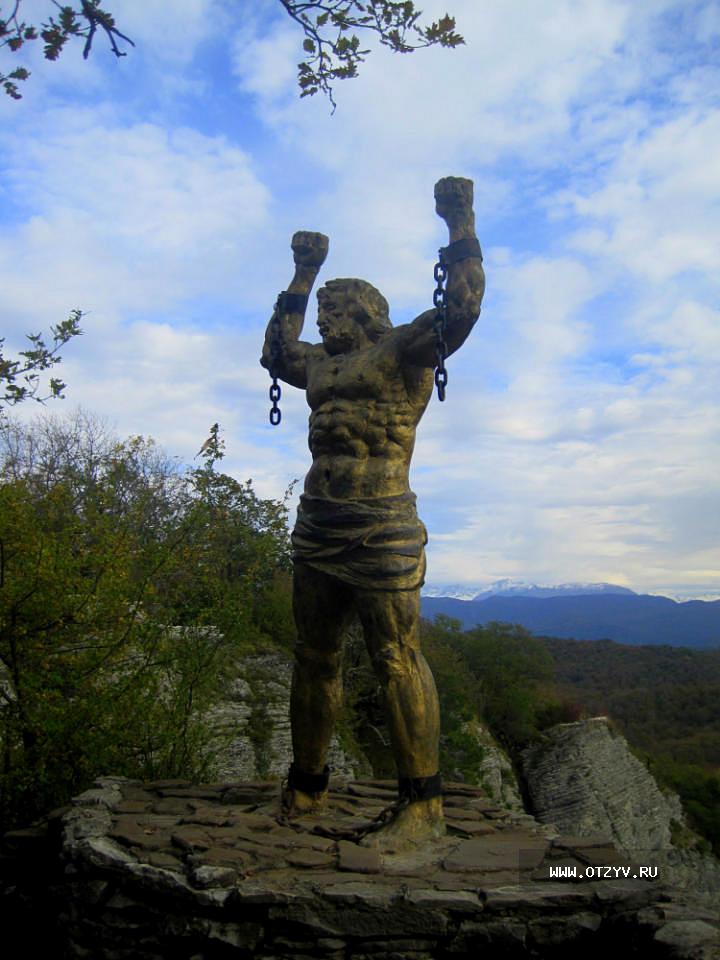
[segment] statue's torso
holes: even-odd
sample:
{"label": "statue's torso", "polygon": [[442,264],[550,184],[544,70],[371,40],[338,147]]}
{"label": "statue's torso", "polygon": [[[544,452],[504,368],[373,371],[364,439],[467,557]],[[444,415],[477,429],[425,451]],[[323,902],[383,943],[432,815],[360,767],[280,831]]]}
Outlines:
{"label": "statue's torso", "polygon": [[307,365],[307,399],[312,411],[309,422],[309,444],[314,460],[305,482],[305,492],[313,496],[335,499],[361,499],[401,494],[409,490],[409,467],[414,445],[416,428],[431,395],[433,379],[432,370],[403,364],[399,357],[392,335],[366,349],[334,356],[328,355],[321,346],[314,348]]}

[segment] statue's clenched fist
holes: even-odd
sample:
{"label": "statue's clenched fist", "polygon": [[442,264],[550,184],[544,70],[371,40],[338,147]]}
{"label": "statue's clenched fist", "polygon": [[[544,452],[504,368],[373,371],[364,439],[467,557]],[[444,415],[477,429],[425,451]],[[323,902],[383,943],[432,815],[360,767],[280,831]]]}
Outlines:
{"label": "statue's clenched fist", "polygon": [[293,235],[291,243],[295,265],[310,266],[318,268],[323,264],[327,256],[329,245],[328,237],[320,233],[305,231],[298,231]]}
{"label": "statue's clenched fist", "polygon": [[436,184],[434,190],[437,214],[449,224],[465,220],[472,215],[473,199],[473,180],[457,177],[446,177],[439,180]]}

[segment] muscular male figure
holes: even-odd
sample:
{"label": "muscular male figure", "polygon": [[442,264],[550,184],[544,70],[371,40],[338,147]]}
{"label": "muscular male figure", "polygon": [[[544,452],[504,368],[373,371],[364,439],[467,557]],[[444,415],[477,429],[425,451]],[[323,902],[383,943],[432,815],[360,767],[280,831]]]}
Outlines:
{"label": "muscular male figure", "polygon": [[[291,698],[291,721],[294,758],[283,800],[290,815],[319,808],[327,790],[326,756],[341,698],[341,641],[350,620],[359,615],[371,661],[384,691],[388,725],[398,773],[400,798],[409,801],[387,833],[415,838],[442,831],[438,748],[439,714],[435,682],[419,647],[419,595],[424,576],[426,531],[417,516],[408,476],[416,429],[431,396],[436,358],[435,308],[427,311],[408,324],[392,327],[385,298],[368,282],[352,279],[330,281],[318,291],[320,344],[300,340],[308,296],[328,250],[328,239],[320,233],[299,232],[291,239],[296,273],[268,326],[261,364],[287,383],[305,390],[310,409],[309,442],[312,458],[292,538],[294,553],[294,611],[298,634]],[[472,205],[472,181],[447,176],[435,185],[436,211],[449,227],[449,245],[443,253],[448,267],[445,341],[448,356],[463,344],[479,315],[485,282]]]}

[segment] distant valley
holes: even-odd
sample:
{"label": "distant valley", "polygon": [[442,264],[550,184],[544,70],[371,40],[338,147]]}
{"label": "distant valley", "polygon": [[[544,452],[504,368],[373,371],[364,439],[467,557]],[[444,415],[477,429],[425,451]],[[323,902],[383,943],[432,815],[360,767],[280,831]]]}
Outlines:
{"label": "distant valley", "polygon": [[[478,589],[474,599],[460,599],[456,596],[422,595],[422,614],[430,620],[441,613],[459,620],[465,629],[493,621],[519,624],[536,635],[579,640],[609,640],[632,645],[669,645],[699,649],[720,648],[720,600],[679,602],[665,597],[637,594],[628,589],[607,584],[569,584],[556,587],[546,587],[502,581],[490,588]],[[446,591],[460,593],[460,589],[453,587]],[[429,588],[428,592],[440,593],[440,589]],[[467,597],[471,588],[465,588]]]}

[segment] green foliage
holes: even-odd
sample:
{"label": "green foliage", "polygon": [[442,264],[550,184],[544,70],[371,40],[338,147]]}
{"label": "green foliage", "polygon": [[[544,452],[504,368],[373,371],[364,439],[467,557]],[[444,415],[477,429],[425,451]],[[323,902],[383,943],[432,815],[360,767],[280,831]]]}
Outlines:
{"label": "green foliage", "polygon": [[669,787],[678,793],[692,826],[708,840],[715,854],[720,856],[720,775],[717,771],[711,772],[695,765],[677,763],[664,757],[654,757],[649,760],[650,770],[660,783]]}
{"label": "green foliage", "polygon": [[27,820],[64,801],[98,775],[109,770],[131,776],[202,776],[206,771],[208,730],[203,719],[210,705],[221,696],[237,655],[275,639],[258,619],[257,610],[271,607],[269,593],[274,579],[288,569],[286,504],[258,499],[250,482],[242,483],[213,469],[222,452],[217,427],[201,467],[182,471],[162,456],[152,441],[137,437],[118,443],[91,419],[81,416],[67,425],[49,419],[28,429],[6,421],[0,427],[0,761],[0,812],[5,821]]}
{"label": "green foliage", "polygon": [[[455,20],[447,14],[427,26],[417,24],[422,12],[409,0],[279,0],[283,8],[304,32],[303,50],[306,56],[298,65],[298,80],[301,98],[321,91],[326,94],[335,109],[332,82],[357,76],[358,65],[364,61],[370,50],[360,48],[360,41],[354,30],[372,33],[394,52],[409,53],[419,48],[437,45],[451,49],[465,42],[455,30]],[[0,46],[14,53],[39,36],[43,39],[46,60],[57,60],[69,39],[77,36],[85,40],[83,56],[88,58],[98,28],[105,33],[113,54],[119,58],[127,54],[118,47],[117,38],[133,46],[134,42],[118,30],[112,14],[102,8],[99,0],[80,0],[79,6],[56,4],[60,12],[56,17],[49,17],[39,29],[20,20],[19,13],[22,0],[15,0],[10,14],[0,21]],[[5,76],[0,72],[0,84],[13,99],[22,99],[16,81],[24,81],[31,74],[20,66]]]}
{"label": "green foliage", "polygon": [[262,625],[263,634],[271,639],[273,646],[282,648],[290,654],[294,649],[296,638],[296,630],[293,612],[293,584],[291,570],[285,566],[287,561],[285,555],[275,568],[270,568],[271,576],[267,578],[259,585],[254,598],[254,618],[256,623]]}
{"label": "green foliage", "polygon": [[[51,16],[38,27],[26,23],[20,19],[21,0],[14,0],[10,13],[3,17],[0,9],[0,50],[4,47],[14,54],[21,50],[26,43],[42,38],[44,45],[44,55],[47,60],[56,61],[71,37],[83,38],[85,42],[83,53],[85,60],[89,56],[98,27],[105,33],[113,53],[119,58],[126,55],[117,45],[118,38],[134,46],[133,42],[116,28],[113,16],[100,7],[100,0],[80,0],[79,7],[54,3],[60,12],[55,17]],[[19,67],[7,74],[0,73],[0,85],[11,98],[18,100],[22,98],[16,82],[25,80],[31,75],[25,68]]]}
{"label": "green foliage", "polygon": [[227,637],[257,645],[264,635],[258,615],[261,610],[280,626],[282,615],[273,605],[271,591],[280,574],[290,569],[289,543],[287,537],[287,496],[282,504],[257,498],[250,480],[243,483],[215,470],[215,464],[224,457],[216,423],[202,451],[204,465],[189,472],[185,478],[185,489],[180,499],[181,519],[178,525],[179,540],[175,548],[175,563],[165,566],[158,576],[158,591],[162,608],[173,610],[175,624],[184,625],[193,623],[217,628]]}
{"label": "green foliage", "polygon": [[481,765],[485,751],[468,730],[468,724],[477,717],[480,694],[480,686],[458,648],[461,636],[459,622],[447,617],[439,616],[433,624],[423,620],[421,632],[423,651],[435,678],[440,705],[441,723],[441,775],[450,780],[461,779],[471,783],[479,783]]}
{"label": "green foliage", "polygon": [[512,759],[545,728],[558,723],[578,720],[582,712],[580,707],[557,689],[554,680],[553,661],[541,641],[533,637],[523,627],[500,623],[492,623],[463,632],[460,622],[444,615],[438,615],[432,623],[424,621],[422,626],[423,648],[437,683],[442,719],[443,773],[450,777],[460,776],[471,782],[479,782],[483,751],[472,731],[472,721],[480,718],[488,727],[496,740],[505,747]]}
{"label": "green foliage", "polygon": [[433,673],[438,690],[438,695],[442,714],[452,715],[458,725],[476,716],[479,694],[479,686],[475,678],[471,673],[465,660],[457,648],[461,637],[458,622],[447,617],[438,617],[434,624],[423,620],[421,632],[423,652]]}
{"label": "green foliage", "polygon": [[49,393],[45,396],[37,396],[40,385],[40,372],[50,369],[61,361],[58,351],[68,341],[82,332],[79,326],[82,315],[81,310],[73,310],[67,320],[51,327],[52,345],[48,346],[41,334],[30,334],[26,336],[30,343],[29,349],[20,352],[21,360],[9,360],[3,354],[4,338],[0,338],[0,415],[4,406],[13,406],[27,399],[33,399],[42,403],[48,399],[62,397],[65,385],[59,378],[51,378],[49,382]]}
{"label": "green foliage", "polygon": [[709,770],[720,768],[720,714],[717,705],[720,700],[720,650],[697,651],[667,646],[629,646],[607,641],[574,641],[546,639],[544,643],[554,658],[558,683],[571,695],[578,698],[595,714],[607,714],[613,717],[632,744],[653,755],[663,755],[676,762],[704,766]]}
{"label": "green foliage", "polygon": [[441,761],[440,768],[442,776],[448,780],[460,780],[468,783],[482,785],[482,764],[485,758],[486,751],[473,734],[471,726],[456,724],[451,716],[443,715],[443,725],[441,735]]}
{"label": "green foliage", "polygon": [[454,643],[478,684],[478,708],[497,740],[514,755],[531,741],[545,724],[545,720],[556,715],[550,709],[550,704],[557,704],[558,697],[553,690],[554,674],[552,658],[542,644],[521,626],[498,623],[489,623],[458,635]]}
{"label": "green foliage", "polygon": [[464,40],[455,30],[455,20],[447,14],[425,28],[418,23],[421,13],[410,0],[361,0],[326,0],[322,2],[308,2],[304,0],[279,0],[289,16],[302,27],[305,36],[303,47],[306,56],[298,65],[298,80],[301,98],[321,92],[327,95],[335,110],[332,82],[357,76],[358,65],[363,62],[370,50],[360,48],[360,40],[354,30],[374,34],[382,44],[394,52],[409,53],[419,48],[437,45],[450,48],[463,44]]}

